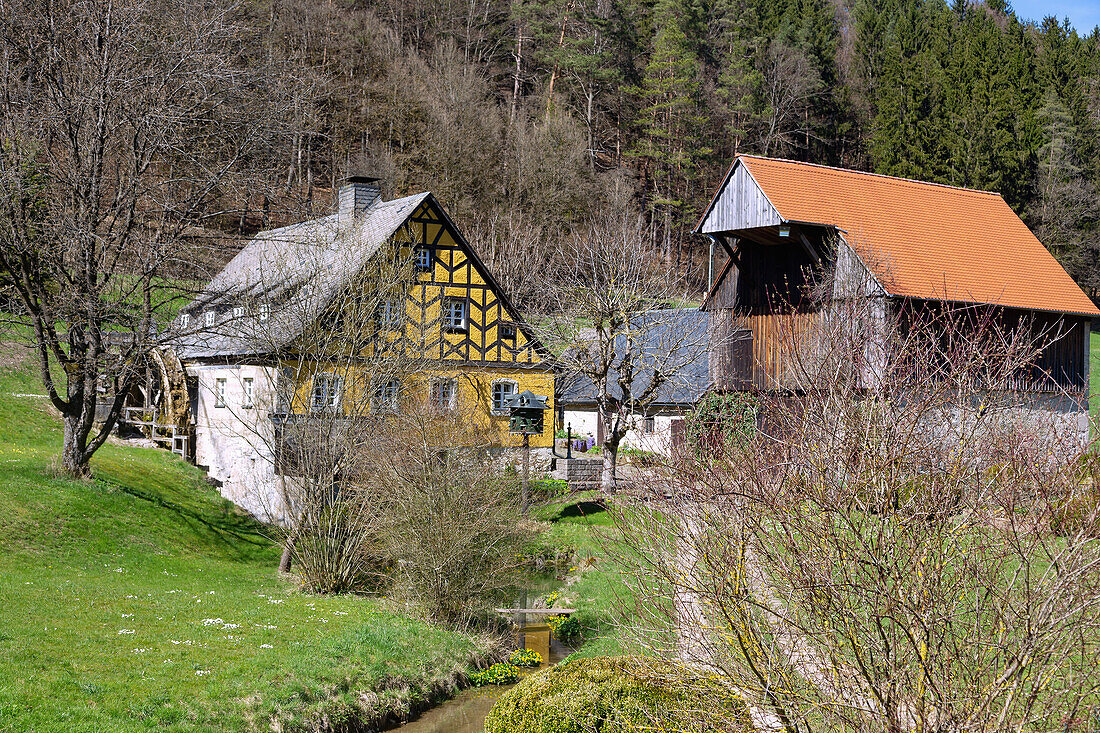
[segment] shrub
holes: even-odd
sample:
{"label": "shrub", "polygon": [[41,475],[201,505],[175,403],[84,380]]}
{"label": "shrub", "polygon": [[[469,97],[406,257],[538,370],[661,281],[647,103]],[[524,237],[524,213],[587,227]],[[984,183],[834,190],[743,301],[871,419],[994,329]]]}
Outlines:
{"label": "shrub", "polygon": [[603,733],[625,733],[629,731],[723,731],[752,729],[744,702],[719,683],[669,663],[640,657],[597,657],[569,661],[529,676],[500,698],[485,720],[485,733],[586,733],[597,730]]}
{"label": "shrub", "polygon": [[736,392],[734,393],[709,393],[698,404],[693,414],[688,417],[686,426],[688,443],[696,451],[720,452],[726,449],[738,446],[757,432],[757,422],[758,400],[752,393]]}
{"label": "shrub", "polygon": [[619,456],[627,459],[632,463],[639,466],[653,466],[660,465],[666,458],[658,453],[642,449],[627,447],[619,449]]}
{"label": "shrub", "polygon": [[580,639],[581,627],[578,621],[570,616],[562,614],[550,617],[547,621],[547,623],[554,635],[560,640],[567,643],[571,643]]}
{"label": "shrub", "polygon": [[493,684],[510,684],[516,682],[519,677],[519,670],[515,665],[505,662],[499,662],[484,670],[479,670],[472,673],[469,678],[470,682],[473,686],[481,686]]}
{"label": "shrub", "polygon": [[543,661],[541,656],[538,652],[528,649],[520,649],[513,652],[509,657],[508,662],[517,667],[537,667],[541,665]]}
{"label": "shrub", "polygon": [[1088,537],[1100,537],[1100,489],[1094,484],[1058,504],[1053,510],[1050,522],[1051,531],[1062,537],[1079,534]]}

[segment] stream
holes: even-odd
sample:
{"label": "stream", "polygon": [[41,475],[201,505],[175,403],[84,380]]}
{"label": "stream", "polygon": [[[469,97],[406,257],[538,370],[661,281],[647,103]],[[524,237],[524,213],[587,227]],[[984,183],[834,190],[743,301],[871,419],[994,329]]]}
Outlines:
{"label": "stream", "polygon": [[[496,701],[515,685],[488,685],[483,687],[474,687],[464,690],[450,700],[423,713],[420,717],[392,730],[393,733],[483,733],[485,719]],[[520,670],[521,677],[557,664],[574,651],[557,640],[550,633],[549,627],[542,622],[523,625],[517,633],[517,648],[530,648],[538,651],[545,661],[540,667]],[[529,602],[545,594],[558,585],[551,576],[546,578],[536,576],[530,586],[518,596],[515,608],[529,608]]]}

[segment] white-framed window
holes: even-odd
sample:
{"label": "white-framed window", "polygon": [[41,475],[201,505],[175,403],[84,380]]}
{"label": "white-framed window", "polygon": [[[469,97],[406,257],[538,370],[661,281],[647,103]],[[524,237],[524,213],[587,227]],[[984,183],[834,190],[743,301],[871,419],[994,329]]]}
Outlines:
{"label": "white-framed window", "polygon": [[204,314],[204,325],[208,327],[215,325],[216,313],[214,310],[207,310]]}
{"label": "white-framed window", "polygon": [[437,379],[432,381],[430,387],[429,401],[432,408],[440,410],[451,410],[456,408],[457,404],[457,382],[455,379],[446,378],[442,379]]}
{"label": "white-framed window", "polygon": [[492,383],[491,392],[491,409],[494,414],[502,415],[509,413],[509,404],[511,399],[517,394],[518,386],[516,382],[511,380],[497,380]]}
{"label": "white-framed window", "polygon": [[339,377],[329,374],[319,374],[314,376],[311,403],[312,410],[316,412],[328,410],[335,410],[339,407],[341,394],[342,381]]}
{"label": "white-framed window", "polygon": [[390,298],[379,303],[376,315],[377,322],[380,328],[387,329],[392,329],[397,327],[400,322],[400,312],[398,304]]}
{"label": "white-framed window", "polygon": [[226,378],[216,378],[214,387],[215,407],[226,407],[227,381]]}
{"label": "white-framed window", "polygon": [[455,331],[465,331],[467,328],[467,302],[466,298],[445,297],[442,302],[442,311],[443,327],[448,330]]}
{"label": "white-framed window", "polygon": [[254,405],[254,378],[250,377],[246,377],[242,379],[242,408],[252,408]]}
{"label": "white-framed window", "polygon": [[432,258],[432,252],[430,245],[421,244],[414,247],[414,262],[416,269],[423,271],[431,270]]}
{"label": "white-framed window", "polygon": [[261,303],[259,307],[259,317],[258,315],[260,321],[266,321],[270,315],[270,304],[266,303]]}
{"label": "white-framed window", "polygon": [[233,319],[240,319],[244,317],[245,313],[245,308],[242,306],[235,306],[233,309]]}
{"label": "white-framed window", "polygon": [[190,326],[191,318],[191,314],[185,312],[180,315],[180,321],[182,328],[186,329]]}
{"label": "white-framed window", "polygon": [[376,386],[373,398],[373,408],[377,411],[388,411],[393,412],[397,411],[401,392],[401,381],[395,378],[379,382]]}

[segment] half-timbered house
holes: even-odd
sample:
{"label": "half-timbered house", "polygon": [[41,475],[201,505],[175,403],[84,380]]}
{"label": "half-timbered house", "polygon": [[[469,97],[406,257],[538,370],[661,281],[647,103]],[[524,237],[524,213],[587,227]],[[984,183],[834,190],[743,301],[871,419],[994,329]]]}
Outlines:
{"label": "half-timbered house", "polygon": [[[229,499],[258,515],[278,519],[282,514],[279,485],[290,472],[278,453],[286,425],[322,414],[361,415],[366,411],[395,412],[416,403],[460,414],[465,422],[480,427],[480,441],[504,450],[521,444],[521,438],[508,433],[508,400],[525,389],[547,397],[553,410],[554,375],[545,350],[436,198],[428,192],[384,202],[375,179],[352,177],[339,193],[339,210],[333,215],[258,234],[177,317],[178,351],[190,380],[190,417],[194,435],[193,460],[207,469]],[[553,421],[547,419],[543,433],[530,438],[532,448],[548,450],[553,442]],[[341,340],[311,338],[312,333],[350,328],[358,331]],[[363,302],[372,303],[368,318],[352,319],[350,312]],[[386,284],[363,274],[388,272]],[[393,267],[379,269],[380,257],[393,262]],[[325,353],[310,353],[323,340]],[[385,298],[370,289],[387,287]]]}
{"label": "half-timbered house", "polygon": [[[996,387],[1028,397],[1017,402],[1021,410],[1052,419],[1057,428],[1084,443],[1089,435],[1087,411],[1089,336],[1091,322],[1100,312],[999,194],[811,164],[744,155],[736,159],[701,218],[696,231],[712,238],[717,275],[704,301],[718,340],[711,364],[713,385],[720,390],[796,391],[804,386],[792,380],[793,351],[804,346],[820,319],[845,313],[842,303],[862,302],[884,322],[904,325],[907,319],[946,308],[975,313],[1011,328],[1025,323],[1036,333],[1050,336],[1030,364]],[[874,354],[861,354],[862,378],[869,389],[876,378]]]}

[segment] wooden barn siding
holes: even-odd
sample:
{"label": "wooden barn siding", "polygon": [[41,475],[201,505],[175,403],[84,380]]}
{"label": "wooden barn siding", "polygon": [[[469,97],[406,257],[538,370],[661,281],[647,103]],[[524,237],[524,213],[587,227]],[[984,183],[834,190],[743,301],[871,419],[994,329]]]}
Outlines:
{"label": "wooden barn siding", "polygon": [[[991,385],[991,388],[1010,391],[1047,393],[1058,392],[1081,393],[1087,389],[1088,365],[1081,355],[1087,352],[1090,321],[1084,317],[1001,308],[995,315],[995,327],[1007,334],[1025,326],[1030,328],[1031,337],[1037,342],[1046,342],[1038,356],[1027,366],[1018,370],[1001,384]],[[904,316],[899,326],[906,328],[904,317],[934,317],[948,307],[957,318],[987,319],[991,306],[970,306],[929,301],[902,301],[894,310]],[[933,315],[912,315],[926,312]],[[992,336],[987,330],[983,337]]]}
{"label": "wooden barn siding", "polygon": [[722,390],[745,390],[796,389],[800,387],[797,366],[801,359],[811,358],[810,339],[816,320],[822,317],[820,313],[803,312],[787,313],[740,313],[733,309],[719,309],[712,312],[712,329],[715,336],[711,361],[711,379],[716,388]]}
{"label": "wooden barn siding", "polygon": [[[806,361],[814,358],[813,339],[823,320],[830,317],[831,309],[814,312],[764,313],[743,312],[730,308],[714,309],[711,314],[714,337],[711,364],[711,379],[716,388],[722,390],[777,390],[798,389],[808,386],[800,384],[800,359],[807,371],[813,372],[813,366]],[[1034,314],[1013,314],[1003,319],[1002,328],[1015,328],[1019,317],[1036,317],[1034,327],[1038,332],[1061,327],[1061,337],[1048,344],[1031,365],[991,388],[1016,392],[1081,394],[1087,388],[1088,368],[1082,354],[1086,352],[1089,327],[1088,319]],[[859,378],[863,384],[874,377],[865,364]],[[875,354],[864,354],[864,359],[875,359]]]}
{"label": "wooden barn siding", "polygon": [[781,224],[781,218],[778,212],[771,204],[743,165],[739,164],[727,184],[719,194],[701,227],[701,232],[710,233],[773,226]]}

